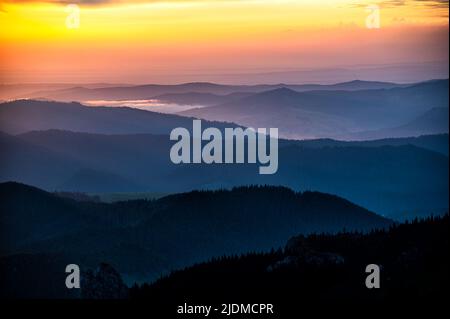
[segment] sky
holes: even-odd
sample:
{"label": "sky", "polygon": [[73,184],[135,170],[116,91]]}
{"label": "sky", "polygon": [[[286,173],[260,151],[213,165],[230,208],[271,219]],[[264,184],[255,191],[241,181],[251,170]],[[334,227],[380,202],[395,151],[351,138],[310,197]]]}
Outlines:
{"label": "sky", "polygon": [[[338,80],[340,72],[350,79],[354,77],[381,80],[392,79],[405,82],[448,75],[449,28],[448,0],[368,0],[296,0],[156,0],[152,1],[92,0],[70,0],[26,1],[0,0],[0,83],[92,83],[96,82],[135,83],[172,83],[211,80],[218,82],[283,82],[331,82]],[[391,72],[391,78],[386,78],[380,70],[386,70],[385,75]],[[78,9],[79,19],[73,19]],[[377,13],[380,17],[378,25],[376,19]]]}

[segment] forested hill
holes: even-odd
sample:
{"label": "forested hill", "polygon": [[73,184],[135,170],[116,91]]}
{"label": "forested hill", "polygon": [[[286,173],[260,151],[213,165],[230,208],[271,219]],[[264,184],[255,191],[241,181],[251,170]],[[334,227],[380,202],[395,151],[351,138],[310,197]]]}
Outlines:
{"label": "forested hill", "polygon": [[[377,306],[381,300],[395,303],[406,301],[405,305],[411,306],[410,301],[422,303],[432,301],[439,305],[447,293],[450,277],[448,271],[450,263],[449,230],[449,214],[442,217],[404,223],[393,226],[386,230],[375,231],[367,234],[348,232],[331,235],[296,236],[290,239],[283,249],[264,253],[250,253],[245,255],[219,258],[176,272],[151,284],[135,285],[131,290],[131,298],[150,300],[156,304],[183,304],[184,300],[201,300],[206,303],[240,303],[265,302],[274,303],[278,310],[290,310],[316,302],[329,303],[366,303]],[[368,274],[364,271],[369,264],[380,265],[380,289],[366,289],[365,280]]]}
{"label": "forested hill", "polygon": [[16,183],[2,183],[0,187],[1,254],[12,254],[20,252],[35,253],[54,253],[63,252],[74,263],[93,267],[102,261],[112,264],[119,272],[133,277],[154,278],[163,273],[217,256],[242,253],[255,250],[260,251],[280,246],[290,237],[298,233],[335,232],[345,229],[368,231],[375,228],[387,227],[391,221],[337,196],[314,192],[297,193],[287,188],[263,186],[241,187],[230,190],[193,192],[169,196],[153,201],[140,200],[112,203],[82,202],[60,197],[32,187]]}

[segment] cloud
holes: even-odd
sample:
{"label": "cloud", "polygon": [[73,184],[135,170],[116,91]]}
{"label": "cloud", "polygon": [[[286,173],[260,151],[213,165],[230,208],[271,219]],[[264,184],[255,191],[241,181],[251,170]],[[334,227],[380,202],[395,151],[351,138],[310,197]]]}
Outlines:
{"label": "cloud", "polygon": [[415,0],[415,2],[419,2],[424,3],[429,6],[437,8],[449,8],[449,0]]}
{"label": "cloud", "polygon": [[[419,4],[423,4],[430,7],[439,8],[448,8],[449,6],[449,0],[384,0],[378,1],[374,0],[374,4],[376,4],[380,6],[385,8],[390,7],[397,7],[401,6]],[[366,2],[362,3],[354,3],[350,6],[357,7],[365,7],[369,4]]]}

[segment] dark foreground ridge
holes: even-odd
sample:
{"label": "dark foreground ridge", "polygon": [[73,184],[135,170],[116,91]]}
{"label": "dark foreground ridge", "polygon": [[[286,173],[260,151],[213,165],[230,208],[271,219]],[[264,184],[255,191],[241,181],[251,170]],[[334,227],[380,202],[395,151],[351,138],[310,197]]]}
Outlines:
{"label": "dark foreground ridge", "polygon": [[[221,254],[217,248],[210,256],[224,256],[203,258],[209,260],[172,273],[157,280],[149,280],[147,284],[136,284],[128,288],[125,284],[126,275],[121,267],[149,267],[147,261],[157,259],[149,249],[146,256],[139,256],[145,252],[124,242],[122,236],[112,236],[133,225],[129,231],[136,232],[135,226],[146,220],[137,211],[149,217],[161,214],[154,207],[165,207],[163,216],[175,222],[182,215],[190,219],[197,209],[216,203],[218,207],[222,206],[222,199],[239,201],[243,210],[249,213],[245,204],[257,194],[266,198],[266,207],[277,195],[279,203],[286,204],[291,196],[312,205],[318,197],[321,201],[333,199],[348,209],[356,206],[337,197],[315,193],[295,193],[285,188],[257,187],[242,187],[231,191],[197,192],[169,196],[157,201],[134,201],[112,204],[79,202],[47,193],[22,184],[8,183],[0,185],[2,204],[2,226],[11,225],[13,215],[17,227],[20,219],[26,228],[20,229],[20,235],[34,227],[24,223],[25,211],[31,221],[41,226],[41,233],[32,232],[33,237],[27,238],[31,245],[12,254],[0,258],[1,298],[74,298],[79,300],[122,299],[119,305],[145,305],[151,312],[165,318],[177,317],[177,310],[180,305],[208,305],[220,309],[223,303],[248,304],[273,304],[276,315],[271,318],[291,318],[291,314],[298,314],[314,305],[330,305],[342,307],[349,305],[368,305],[376,310],[380,303],[387,303],[414,305],[432,302],[436,306],[442,305],[449,283],[449,215],[397,224],[381,229],[368,232],[344,231],[332,234],[320,233],[292,236],[282,249],[268,249],[261,253],[248,248],[246,253]],[[129,205],[134,208],[135,220],[124,219],[117,229],[111,225],[111,234],[102,240],[86,242],[77,248],[85,249],[85,255],[78,256],[83,250],[77,252],[67,238],[57,233],[46,233],[50,228],[42,227],[45,218],[55,218],[51,214],[70,213],[71,219],[80,216],[72,236],[82,238],[79,227],[83,229],[83,220],[92,213],[91,205],[98,209],[102,204],[105,210],[97,210],[96,220],[101,228],[105,226],[103,219],[109,220],[115,210],[120,211]],[[68,291],[64,285],[66,264],[79,262],[81,270],[81,289]],[[364,271],[369,263],[381,266],[381,288],[367,289],[365,283],[368,274]],[[181,259],[214,246],[206,241],[208,237],[200,236],[203,246],[198,243],[191,251],[179,251],[177,256]],[[44,216],[36,208],[37,200],[45,202],[48,215]],[[164,229],[165,238],[174,246],[176,236]],[[33,241],[44,235],[54,238],[41,241],[40,245],[33,246]],[[52,250],[55,246],[47,244],[58,241],[66,250]],[[213,212],[210,208],[194,220],[199,221]],[[180,237],[184,242],[195,243],[185,232]],[[183,208],[181,215],[168,213],[175,207]],[[98,253],[97,259],[85,263],[87,257]],[[314,308],[315,313],[336,308]],[[247,241],[260,234],[249,232]],[[100,254],[109,245],[115,248],[106,253]],[[216,219],[222,210],[218,208],[213,214]],[[62,215],[56,222],[63,223],[66,217]],[[153,232],[154,228],[146,226],[145,232]],[[89,231],[81,233],[97,232],[93,225]],[[115,261],[111,261],[111,252],[115,252]],[[223,243],[230,243],[229,239],[222,238]],[[27,199],[18,204],[17,198]],[[258,206],[256,212],[265,211]],[[26,236],[21,242],[25,246]],[[267,227],[267,234],[273,235]],[[100,233],[105,236],[109,231]]]}
{"label": "dark foreground ridge", "polygon": [[[446,290],[449,284],[449,214],[442,217],[410,222],[393,226],[386,230],[375,231],[367,234],[348,232],[331,235],[321,235],[299,236],[291,238],[282,250],[220,258],[179,271],[161,279],[152,284],[136,285],[131,289],[131,299],[142,299],[158,303],[174,305],[187,303],[241,303],[274,303],[280,305],[285,309],[295,306],[307,305],[308,301],[365,303],[387,301],[418,300],[422,302],[433,300],[438,303],[447,295]],[[365,269],[368,264],[378,264],[381,269],[381,287],[377,289],[367,289],[365,283],[366,276]]]}
{"label": "dark foreground ridge", "polygon": [[[26,256],[38,254],[63,255],[59,260],[67,260],[69,264],[78,264],[81,269],[97,267],[102,262],[110,264],[131,284],[137,281],[152,281],[165,274],[218,256],[241,254],[251,251],[265,251],[283,246],[287,239],[295,235],[322,232],[335,233],[344,229],[366,231],[390,226],[391,221],[337,196],[316,192],[297,193],[287,188],[271,186],[249,186],[217,191],[196,191],[168,196],[157,200],[139,200],[111,203],[80,201],[55,195],[33,187],[17,183],[2,183],[0,187],[0,252],[7,265],[9,260],[15,264],[35,264],[37,269],[40,261],[44,262],[47,257],[35,258]],[[45,296],[45,291],[32,289],[25,284],[24,293]],[[65,265],[56,267],[64,274]],[[19,258],[12,258],[18,254],[26,254]],[[24,270],[14,275],[21,277]],[[60,285],[65,289],[63,280]]]}

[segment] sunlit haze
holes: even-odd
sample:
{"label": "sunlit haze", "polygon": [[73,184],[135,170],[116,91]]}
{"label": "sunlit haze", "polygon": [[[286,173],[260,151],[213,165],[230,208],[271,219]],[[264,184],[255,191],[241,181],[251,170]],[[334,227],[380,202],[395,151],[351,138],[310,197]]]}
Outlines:
{"label": "sunlit haze", "polygon": [[[66,23],[68,1],[0,1],[0,63],[1,83],[65,82],[80,83],[106,82],[127,83],[171,83],[187,81],[244,82],[333,82],[355,78],[410,82],[448,76],[448,1],[367,1],[339,0],[319,1],[257,0],[229,1],[225,0],[133,1],[72,1],[80,6],[80,24],[78,28],[67,28]],[[379,29],[366,28],[367,5],[374,3],[380,6],[381,25]],[[381,77],[377,77],[376,68],[392,69],[396,76],[389,77],[390,72],[383,72]],[[409,72],[404,75],[398,68],[403,65]],[[340,69],[340,77],[334,77],[335,69]]]}

